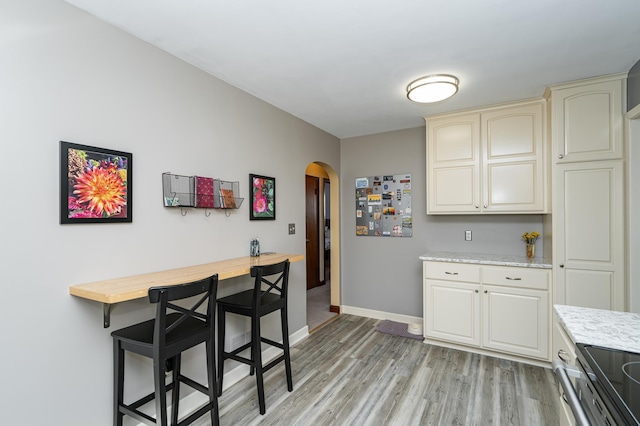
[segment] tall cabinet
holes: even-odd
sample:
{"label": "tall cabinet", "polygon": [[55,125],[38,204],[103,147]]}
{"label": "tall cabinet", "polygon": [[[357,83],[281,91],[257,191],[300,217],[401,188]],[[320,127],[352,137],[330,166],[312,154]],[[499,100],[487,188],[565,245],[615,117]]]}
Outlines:
{"label": "tall cabinet", "polygon": [[625,264],[625,161],[623,111],[626,100],[625,75],[616,75],[553,86],[548,89],[547,96],[550,101],[550,113],[552,149],[552,179],[554,303],[622,311],[626,309]]}

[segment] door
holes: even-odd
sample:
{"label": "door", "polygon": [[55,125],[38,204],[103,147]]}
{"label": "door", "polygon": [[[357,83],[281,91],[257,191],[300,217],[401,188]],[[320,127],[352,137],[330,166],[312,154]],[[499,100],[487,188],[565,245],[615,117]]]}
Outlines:
{"label": "door", "polygon": [[320,285],[319,263],[319,178],[317,177],[306,175],[306,200],[305,204],[306,208],[306,259],[307,281],[307,290]]}
{"label": "door", "polygon": [[557,225],[554,234],[559,237],[554,238],[557,267],[554,282],[556,292],[555,303],[609,310],[625,310],[624,298],[624,223],[625,217],[623,183],[623,161],[604,161],[568,164],[564,164],[557,167],[557,184],[554,188],[557,197],[554,209],[554,221]]}

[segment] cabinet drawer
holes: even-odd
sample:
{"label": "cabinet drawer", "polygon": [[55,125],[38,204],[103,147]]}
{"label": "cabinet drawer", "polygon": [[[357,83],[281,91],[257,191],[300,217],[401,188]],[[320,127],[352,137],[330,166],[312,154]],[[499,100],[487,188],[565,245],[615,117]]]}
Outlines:
{"label": "cabinet drawer", "polygon": [[489,284],[516,287],[528,288],[545,290],[548,289],[549,271],[537,269],[510,267],[483,267],[483,284]]}
{"label": "cabinet drawer", "polygon": [[480,266],[473,264],[450,263],[446,262],[425,262],[425,278],[432,279],[452,281],[458,281],[478,283],[480,282]]}

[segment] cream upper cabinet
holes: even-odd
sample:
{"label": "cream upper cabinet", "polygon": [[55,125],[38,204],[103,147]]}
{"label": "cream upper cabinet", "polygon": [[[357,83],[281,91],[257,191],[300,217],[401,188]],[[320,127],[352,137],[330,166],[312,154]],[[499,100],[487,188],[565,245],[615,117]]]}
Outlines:
{"label": "cream upper cabinet", "polygon": [[427,120],[427,179],[428,183],[427,187],[428,213],[480,213],[480,114],[463,114],[436,118]]}
{"label": "cream upper cabinet", "polygon": [[616,76],[595,79],[587,81],[559,85],[549,88],[548,95],[551,100],[553,152],[555,162],[560,163],[582,161],[592,161],[612,159],[622,159],[624,155],[623,144],[623,122],[625,79]]}
{"label": "cream upper cabinet", "polygon": [[427,117],[427,214],[526,213],[545,213],[547,208],[546,195],[547,178],[545,124],[545,102],[536,101],[491,108],[461,114],[450,114],[434,117]]}
{"label": "cream upper cabinet", "polygon": [[481,114],[481,132],[483,191],[484,196],[483,205],[484,212],[515,212],[540,213],[545,211],[545,198],[546,173],[544,123],[545,104],[538,102],[533,104],[516,107],[503,108]]}

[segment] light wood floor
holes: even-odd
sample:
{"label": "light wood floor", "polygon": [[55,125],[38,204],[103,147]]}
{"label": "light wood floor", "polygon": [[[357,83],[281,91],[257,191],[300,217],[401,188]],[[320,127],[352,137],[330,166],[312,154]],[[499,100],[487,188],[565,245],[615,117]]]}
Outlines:
{"label": "light wood floor", "polygon": [[[255,377],[248,377],[225,391],[219,400],[222,425],[474,425],[558,425],[559,411],[553,373],[548,369],[425,344],[417,340],[384,334],[375,331],[377,320],[343,314],[292,348],[294,392],[287,392],[283,366],[275,367],[265,377],[267,413],[262,417],[258,412]],[[203,419],[199,426],[210,424]]]}

